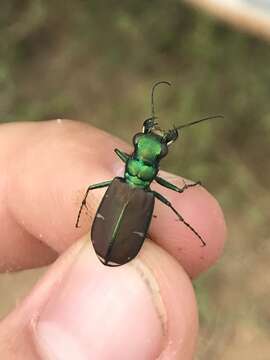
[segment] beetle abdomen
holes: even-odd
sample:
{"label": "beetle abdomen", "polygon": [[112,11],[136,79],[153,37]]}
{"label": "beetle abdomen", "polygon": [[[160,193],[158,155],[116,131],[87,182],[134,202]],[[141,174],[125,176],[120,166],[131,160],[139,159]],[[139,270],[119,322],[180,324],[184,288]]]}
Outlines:
{"label": "beetle abdomen", "polygon": [[92,226],[91,235],[93,245],[96,252],[102,262],[107,265],[117,266],[125,264],[134,258],[138,253],[144,241],[151,221],[154,205],[154,195],[151,193],[139,188],[132,187],[125,182],[124,179],[117,177],[112,182],[105,194],[98,209]]}

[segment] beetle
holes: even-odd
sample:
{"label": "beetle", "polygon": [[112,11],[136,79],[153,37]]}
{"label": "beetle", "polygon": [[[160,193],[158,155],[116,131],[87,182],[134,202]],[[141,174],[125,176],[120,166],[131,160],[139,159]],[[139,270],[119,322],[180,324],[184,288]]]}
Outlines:
{"label": "beetle", "polygon": [[151,183],[155,181],[162,186],[182,194],[186,189],[202,184],[197,182],[178,187],[158,175],[160,162],[168,153],[170,145],[177,140],[180,129],[211,119],[224,116],[219,115],[211,116],[166,130],[162,130],[159,126],[154,111],[154,92],[156,87],[161,84],[172,85],[166,81],[158,81],[153,85],[151,93],[151,100],[152,112],[151,117],[144,120],[142,131],[134,135],[133,140],[134,151],[128,154],[118,149],[114,150],[116,154],[125,164],[124,177],[116,177],[111,180],[90,185],[87,189],[77,216],[76,227],[78,227],[82,209],[87,206],[86,202],[89,192],[95,189],[108,187],[96,213],[91,230],[91,239],[97,256],[104,265],[111,266],[120,266],[134,259],[140,250],[146,237],[153,213],[155,198],[171,209],[180,221],[191,230],[201,242],[201,246],[205,246],[206,242],[194,228],[187,222],[164,196],[150,188]]}

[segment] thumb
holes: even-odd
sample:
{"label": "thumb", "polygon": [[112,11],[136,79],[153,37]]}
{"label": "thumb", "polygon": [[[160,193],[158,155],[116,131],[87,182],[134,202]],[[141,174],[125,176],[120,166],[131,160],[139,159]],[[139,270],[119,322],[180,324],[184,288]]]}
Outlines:
{"label": "thumb", "polygon": [[99,262],[89,244],[89,239],[85,238],[76,244],[58,259],[29,295],[0,325],[0,358],[9,359],[84,360],[88,359],[105,360],[134,360],[176,359],[183,358],[187,360],[192,359],[195,344],[197,328],[197,314],[192,285],[183,270],[173,258],[156,245],[147,241],[139,256],[129,264],[115,268],[106,267]]}

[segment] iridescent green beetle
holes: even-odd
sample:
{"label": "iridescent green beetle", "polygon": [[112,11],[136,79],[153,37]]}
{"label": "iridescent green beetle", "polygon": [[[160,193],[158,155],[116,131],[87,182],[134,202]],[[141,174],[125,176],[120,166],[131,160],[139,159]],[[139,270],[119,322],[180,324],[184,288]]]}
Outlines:
{"label": "iridescent green beetle", "polygon": [[98,208],[91,230],[91,238],[96,253],[98,257],[104,265],[113,266],[117,266],[125,264],[135,258],[143,244],[150,224],[154,207],[155,198],[156,198],[171,209],[176,215],[180,221],[184,223],[199,239],[203,247],[206,243],[195,229],[189,224],[184,219],[164,196],[149,187],[154,180],[161,185],[167,188],[180,193],[191,187],[198,185],[201,182],[197,182],[190,184],[186,184],[180,188],[158,176],[160,160],[166,156],[168,152],[168,148],[178,137],[179,129],[210,119],[221,117],[220,115],[208,117],[176,127],[167,131],[162,130],[158,125],[154,111],[154,89],[160,84],[164,84],[171,85],[166,81],[161,81],[154,84],[151,94],[152,116],[144,121],[142,132],[136,134],[133,138],[134,149],[132,154],[128,154],[116,148],[115,152],[125,164],[124,177],[116,177],[112,180],[106,181],[89,186],[86,192],[77,217],[76,227],[78,227],[79,221],[83,207],[86,206],[86,200],[90,190],[108,187],[108,188]]}

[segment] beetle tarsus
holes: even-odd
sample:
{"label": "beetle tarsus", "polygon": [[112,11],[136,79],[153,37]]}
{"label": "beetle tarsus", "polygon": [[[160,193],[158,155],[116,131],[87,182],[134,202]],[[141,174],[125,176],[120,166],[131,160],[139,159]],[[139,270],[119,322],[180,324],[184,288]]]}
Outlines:
{"label": "beetle tarsus", "polygon": [[189,184],[186,183],[184,179],[183,180],[184,186],[181,188],[183,191],[191,187],[200,186],[202,185],[201,181],[197,181],[193,183]]}

